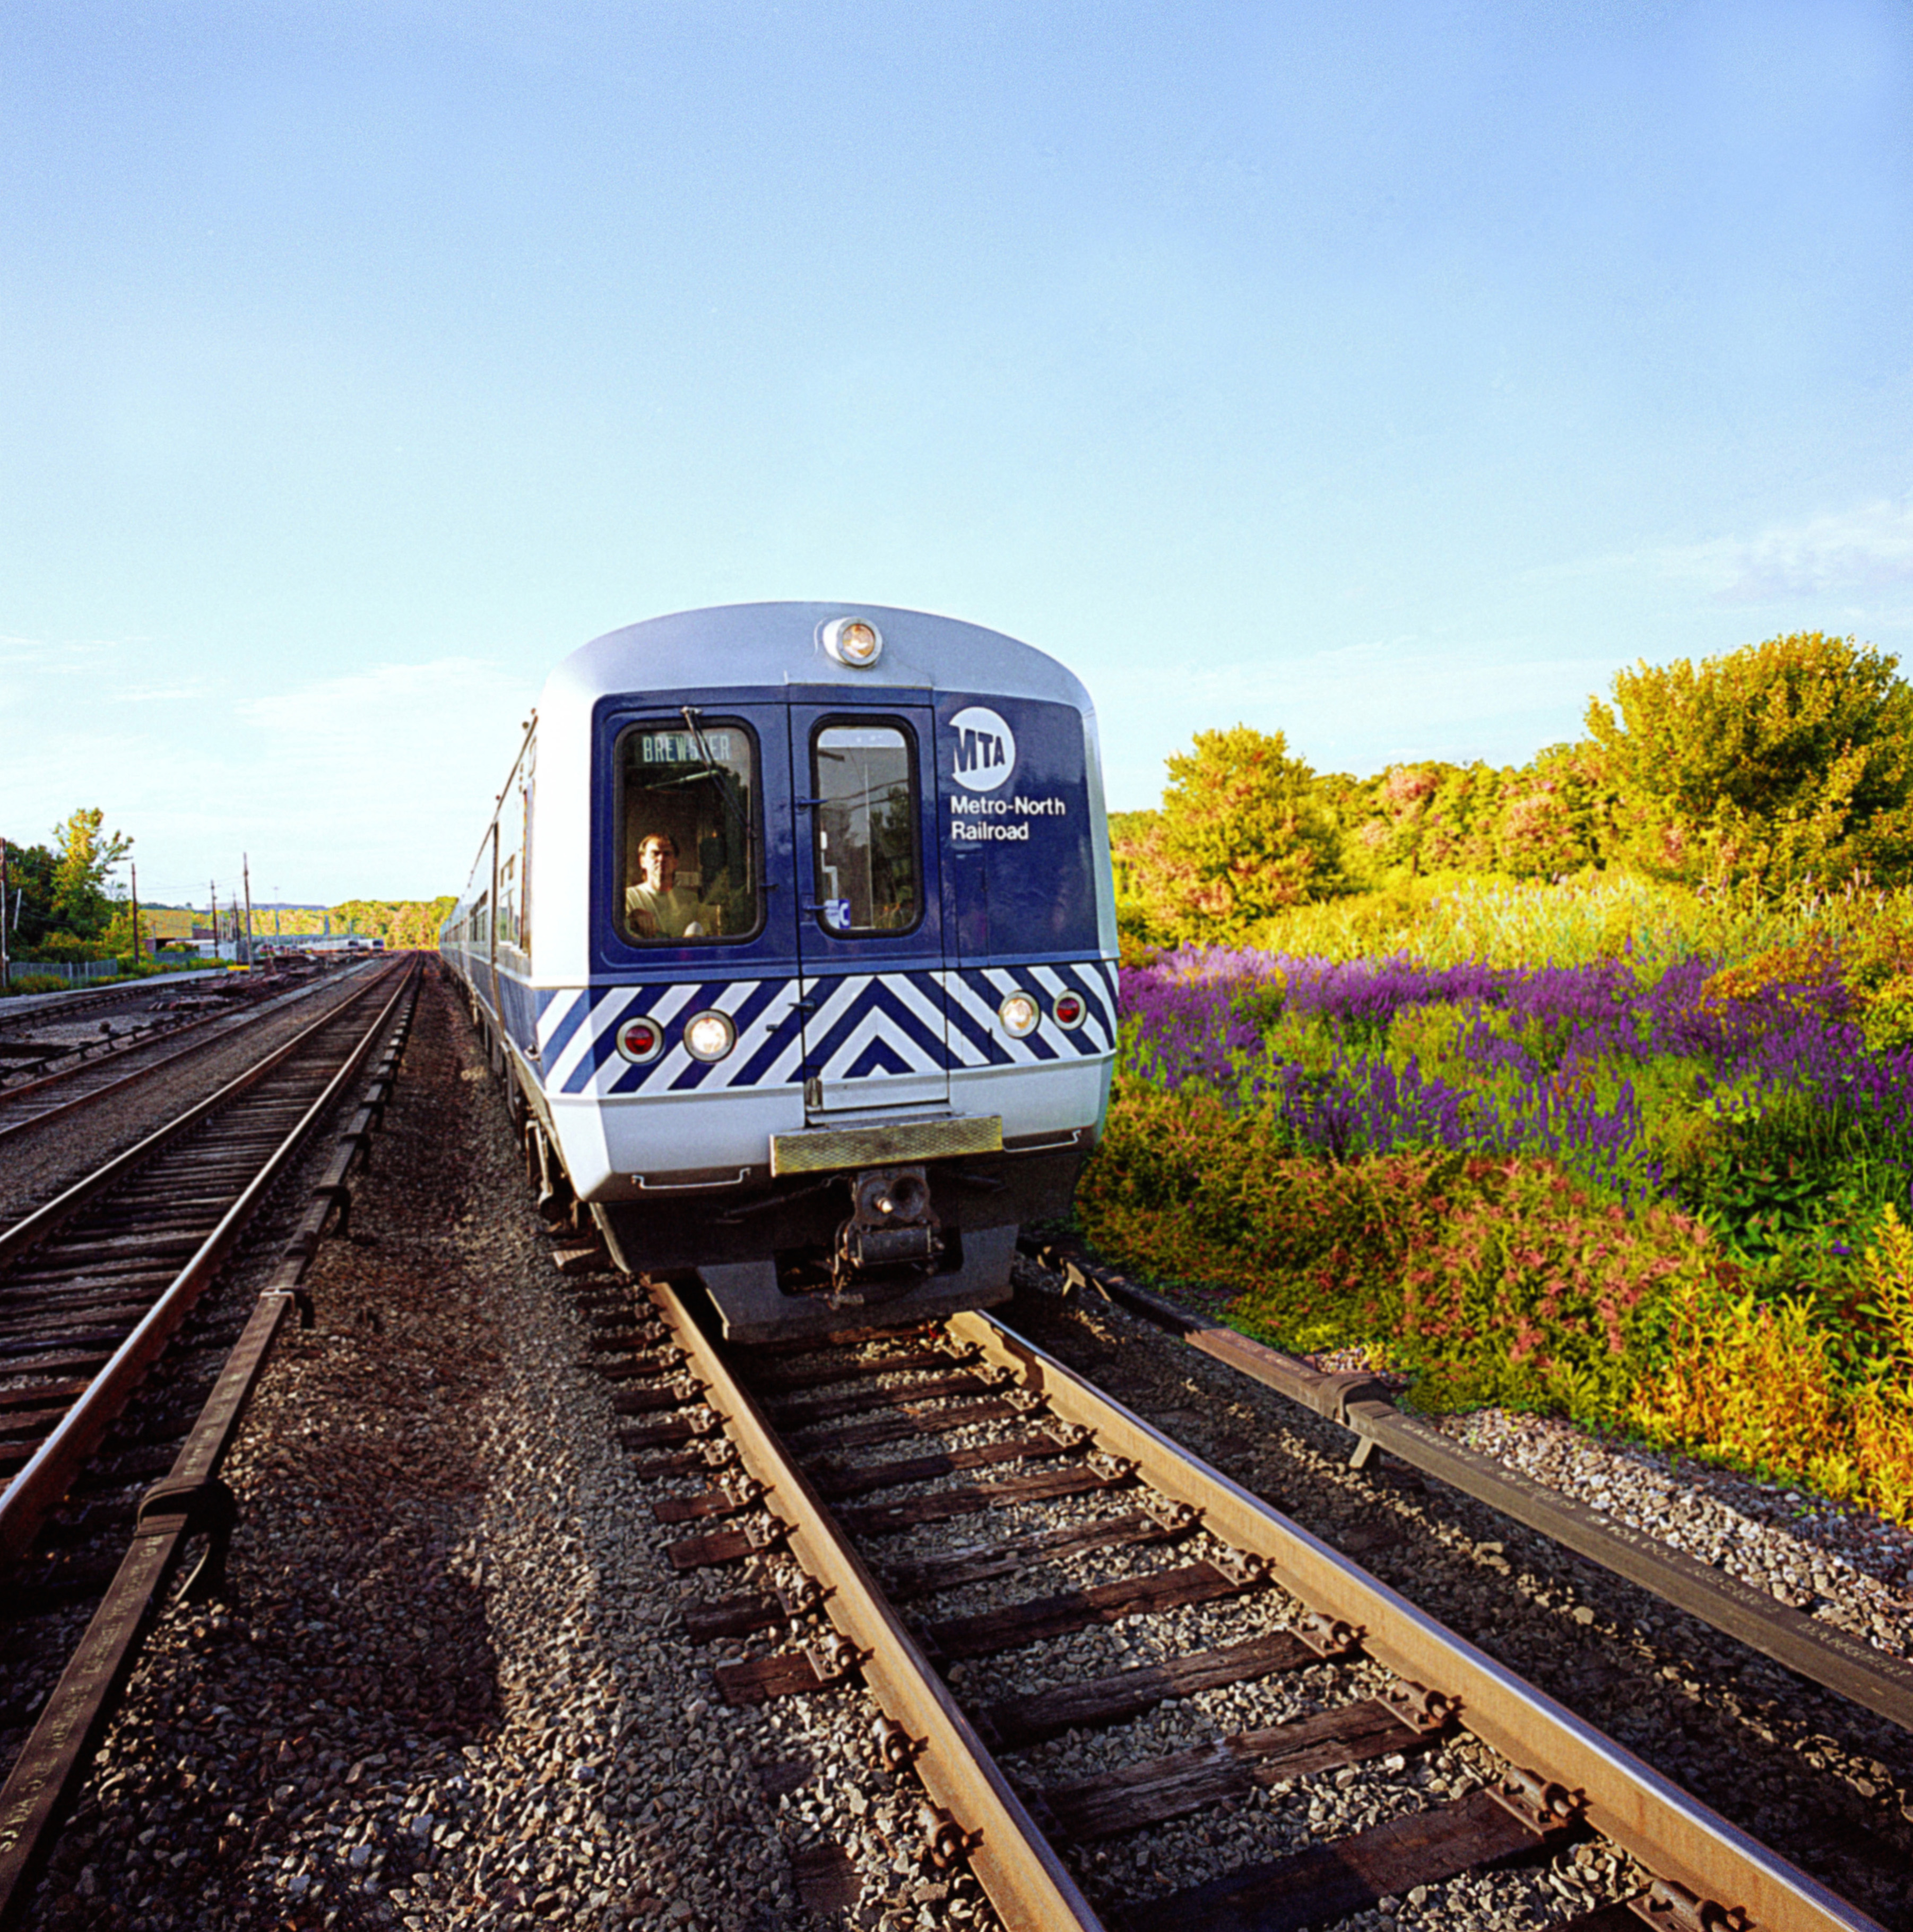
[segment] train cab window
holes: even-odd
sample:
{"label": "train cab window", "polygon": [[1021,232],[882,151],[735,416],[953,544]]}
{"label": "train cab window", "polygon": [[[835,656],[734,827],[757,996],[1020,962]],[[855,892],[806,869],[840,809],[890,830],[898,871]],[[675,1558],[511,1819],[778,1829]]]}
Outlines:
{"label": "train cab window", "polygon": [[911,737],[898,725],[835,723],[819,727],[812,740],[816,878],[820,922],[832,934],[847,935],[907,932],[920,922],[923,909],[916,777]]}
{"label": "train cab window", "polygon": [[760,928],[763,915],[754,829],[758,806],[757,747],[749,728],[734,721],[703,719],[638,724],[624,734],[619,751],[620,932],[636,944],[700,944],[748,938]]}

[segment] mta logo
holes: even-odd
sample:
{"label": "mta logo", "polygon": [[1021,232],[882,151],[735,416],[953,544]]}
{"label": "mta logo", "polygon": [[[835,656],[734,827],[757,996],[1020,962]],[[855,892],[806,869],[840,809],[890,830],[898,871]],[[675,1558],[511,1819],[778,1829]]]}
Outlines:
{"label": "mta logo", "polygon": [[1016,740],[1009,725],[1000,715],[987,707],[970,706],[952,718],[947,728],[953,757],[952,775],[957,784],[973,792],[992,791],[1002,786],[1012,775],[1017,758]]}
{"label": "mta logo", "polygon": [[1004,740],[1000,734],[966,730],[961,734],[955,754],[955,770],[959,773],[980,772],[989,768],[1008,764]]}

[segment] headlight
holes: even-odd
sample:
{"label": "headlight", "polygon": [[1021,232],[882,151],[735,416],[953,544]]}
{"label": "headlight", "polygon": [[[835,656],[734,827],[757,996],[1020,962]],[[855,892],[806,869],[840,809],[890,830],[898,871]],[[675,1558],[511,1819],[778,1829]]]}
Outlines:
{"label": "headlight", "polygon": [[720,1060],[730,1052],[736,1042],[733,1024],[726,1015],[712,1010],[697,1015],[685,1026],[683,1036],[685,1048],[696,1059],[709,1063]]}
{"label": "headlight", "polygon": [[1086,1004],[1081,996],[1073,992],[1066,992],[1057,997],[1053,1008],[1054,1015],[1058,1024],[1066,1029],[1072,1029],[1081,1024],[1086,1015]]}
{"label": "headlight", "polygon": [[826,653],[835,661],[851,668],[868,668],[878,660],[883,646],[881,637],[875,626],[865,620],[844,617],[826,625],[822,633],[822,641]]}
{"label": "headlight", "polygon": [[1039,1022],[1040,1010],[1036,1000],[1027,992],[1019,992],[1010,994],[1003,1000],[999,1009],[999,1019],[1006,1032],[1013,1037],[1021,1039],[1033,1031]]}
{"label": "headlight", "polygon": [[663,1029],[658,1022],[646,1016],[625,1020],[618,1027],[616,1039],[616,1048],[624,1058],[635,1064],[645,1064],[657,1058],[663,1044]]}

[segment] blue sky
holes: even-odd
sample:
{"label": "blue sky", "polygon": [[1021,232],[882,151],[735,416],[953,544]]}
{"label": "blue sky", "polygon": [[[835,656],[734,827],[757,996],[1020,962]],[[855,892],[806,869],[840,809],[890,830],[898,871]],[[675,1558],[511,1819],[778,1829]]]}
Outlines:
{"label": "blue sky", "polygon": [[615,625],[680,607],[781,596],[910,604],[994,625],[1063,658],[1097,694],[1114,804],[1153,803],[1166,757],[1200,729],[1246,720],[1323,768],[1371,772],[1403,756],[1516,760],[1568,736],[1617,669],[1819,628],[1913,655],[1913,9],[1866,0],[1684,5],[813,4],[10,2],[0,16],[0,830],[34,838],[82,802],[135,835],[145,896],[199,896],[248,850],[261,896],[425,896],[456,887],[536,688],[559,656]]}

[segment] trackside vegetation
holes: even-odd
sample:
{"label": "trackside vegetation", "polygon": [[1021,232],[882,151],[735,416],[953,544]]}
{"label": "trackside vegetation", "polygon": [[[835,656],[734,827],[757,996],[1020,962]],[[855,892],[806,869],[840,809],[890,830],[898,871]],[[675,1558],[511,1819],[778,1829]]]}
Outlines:
{"label": "trackside vegetation", "polygon": [[[1108,1130],[1078,1192],[1084,1229],[1111,1258],[1171,1281],[1219,1316],[1291,1351],[1353,1351],[1411,1378],[1408,1400],[1432,1410],[1491,1404],[1555,1414],[1913,1520],[1913,866],[1906,821],[1913,778],[1913,699],[1888,658],[1812,633],[1702,664],[1623,674],[1612,706],[1591,707],[1591,738],[1511,774],[1403,766],[1375,782],[1316,781],[1279,741],[1246,729],[1204,735],[1171,768],[1162,810],[1117,824],[1125,950],[1120,1061]],[[1231,875],[1224,826],[1241,808],[1246,830]],[[1575,860],[1550,875],[1530,868],[1537,848]]]}

